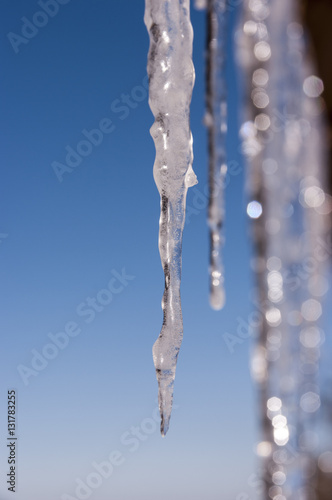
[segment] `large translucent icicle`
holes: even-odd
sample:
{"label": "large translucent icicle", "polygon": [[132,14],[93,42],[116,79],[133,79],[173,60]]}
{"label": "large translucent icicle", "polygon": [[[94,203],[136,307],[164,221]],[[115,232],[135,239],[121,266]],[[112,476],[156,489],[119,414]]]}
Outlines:
{"label": "large translucent icicle", "polygon": [[207,30],[208,36],[207,40],[206,101],[206,124],[208,129],[209,145],[209,194],[208,223],[210,231],[210,305],[217,310],[221,309],[225,304],[224,279],[224,272],[221,255],[224,237],[222,231],[224,220],[224,188],[225,176],[227,172],[226,155],[227,111],[226,78],[225,63],[226,57],[227,17],[226,0],[209,0],[207,12]]}
{"label": "large translucent icicle", "polygon": [[196,177],[192,169],[192,138],[189,121],[191,96],[195,77],[192,56],[193,31],[190,19],[190,0],[146,0],[145,21],[150,37],[150,46],[148,60],[149,90],[149,104],[155,118],[151,133],[155,143],[156,155],[153,172],[155,181],[161,197],[161,208],[159,238],[159,250],[165,277],[165,288],[162,301],[163,323],[160,335],[153,347],[153,356],[159,388],[159,406],[161,418],[161,434],[164,436],[168,430],[172,407],[174,380],[177,360],[183,336],[183,326],[180,295],[182,243],[182,237],[185,219],[185,209],[187,189],[197,183]]}

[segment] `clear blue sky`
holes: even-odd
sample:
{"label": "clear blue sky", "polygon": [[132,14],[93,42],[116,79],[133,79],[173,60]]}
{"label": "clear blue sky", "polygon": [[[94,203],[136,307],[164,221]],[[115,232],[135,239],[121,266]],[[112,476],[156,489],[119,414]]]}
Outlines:
{"label": "clear blue sky", "polygon": [[[35,15],[41,8],[36,0],[2,0],[0,9],[1,49],[2,140],[1,155],[2,166],[0,239],[2,304],[0,324],[2,333],[0,412],[1,424],[0,470],[8,472],[6,444],[6,390],[16,388],[18,401],[18,500],[59,500],[64,492],[75,498],[76,479],[96,478],[93,463],[108,460],[110,453],[119,450],[113,474],[87,497],[97,500],[235,499],[245,490],[251,499],[257,497],[257,484],[251,475],[256,466],[253,448],[256,437],[255,395],[248,369],[250,340],[245,340],[230,352],[222,335],[237,332],[239,316],[246,322],[252,307],[250,300],[249,242],[243,190],[244,169],[238,146],[237,91],[234,69],[230,68],[230,108],[229,161],[238,162],[227,188],[227,212],[225,257],[227,304],[222,312],[211,311],[208,302],[208,237],[205,218],[207,174],[206,132],[203,126],[205,13],[192,11],[196,80],[192,105],[192,127],[194,138],[194,169],[200,183],[188,193],[189,220],[184,233],[182,298],[184,322],[184,339],[178,363],[175,390],[175,404],[169,434],[163,440],[151,418],[156,406],[157,388],[151,350],[161,328],[163,279],[158,250],[159,196],[153,180],[154,144],[148,132],[153,120],[142,84],[145,78],[148,38],[143,21],[144,1],[64,0],[52,17]],[[53,341],[49,335],[64,331],[65,326],[72,335],[63,349],[48,348],[48,366],[31,367],[33,357]],[[73,166],[57,178],[53,163],[66,164],[66,154],[78,147],[84,157],[70,157]],[[0,495],[3,500],[11,498],[2,473],[0,480]],[[101,126],[103,131],[92,136],[95,145],[89,146],[85,135]],[[41,25],[36,33],[22,17]]]}

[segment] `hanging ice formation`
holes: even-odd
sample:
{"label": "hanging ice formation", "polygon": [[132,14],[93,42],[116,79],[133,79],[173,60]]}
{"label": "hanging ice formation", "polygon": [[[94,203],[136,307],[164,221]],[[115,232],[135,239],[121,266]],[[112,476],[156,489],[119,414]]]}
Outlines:
{"label": "hanging ice formation", "polygon": [[185,210],[187,189],[197,183],[196,177],[192,169],[192,138],[189,121],[191,96],[195,77],[192,56],[193,33],[190,18],[190,0],[146,0],[144,20],[150,37],[150,46],[148,58],[149,92],[149,102],[155,121],[151,129],[151,134],[155,142],[156,156],[153,170],[155,181],[161,197],[161,209],[159,233],[159,250],[165,277],[165,288],[162,301],[163,321],[161,332],[153,347],[153,357],[159,388],[159,406],[161,418],[161,432],[163,436],[167,433],[172,409],[173,391],[176,365],[183,334],[183,326],[180,294],[181,272],[182,238],[185,219]]}
{"label": "hanging ice formation", "polygon": [[[255,256],[253,263],[257,278],[256,303],[262,319],[252,359],[252,373],[260,388],[260,410],[262,439],[256,448],[264,463],[265,498],[284,500],[311,500],[314,496],[308,474],[311,466],[312,433],[320,403],[318,372],[320,349],[325,335],[317,323],[322,313],[321,301],[328,288],[324,274],[324,260],[320,259],[316,241],[324,241],[326,226],[325,216],[331,212],[331,203],[324,190],[324,174],[323,133],[320,95],[323,89],[323,82],[314,75],[314,67],[309,56],[299,14],[299,0],[244,0],[242,9],[241,36],[237,36],[240,57],[249,87],[247,118],[241,129],[243,148],[249,163],[248,183],[250,195],[247,211],[252,221]],[[150,106],[155,118],[151,131],[156,149],[154,176],[161,198],[159,249],[165,276],[165,289],[162,302],[164,318],[161,332],[153,348],[153,356],[158,382],[162,435],[167,433],[171,413],[176,365],[183,333],[180,293],[181,269],[181,251],[187,189],[197,182],[192,169],[192,140],[189,124],[189,110],[194,79],[192,60],[192,31],[189,12],[189,0],[146,0],[145,22],[150,36],[148,67],[150,83]],[[227,17],[226,0],[196,0],[196,7],[208,9],[207,122],[209,134],[210,166],[210,190],[209,223],[211,234],[211,305],[218,310],[223,304],[223,270],[220,260],[220,250],[223,238],[220,232],[224,218],[223,184],[226,171],[225,139],[226,129],[225,48]]]}
{"label": "hanging ice formation", "polygon": [[226,0],[207,0],[207,58],[206,81],[206,111],[205,122],[208,129],[209,155],[209,193],[208,222],[210,233],[210,263],[209,267],[210,283],[210,305],[217,310],[221,309],[225,304],[224,277],[224,271],[221,254],[223,244],[224,204],[224,189],[225,177],[227,172],[226,155],[227,111],[226,72],[225,64],[226,56],[227,18]]}
{"label": "hanging ice formation", "polygon": [[264,462],[265,499],[310,500],[315,497],[310,478],[315,420],[320,404],[319,388],[317,379],[320,348],[325,336],[317,322],[322,313],[321,301],[328,288],[324,275],[324,263],[317,252],[317,241],[324,241],[326,228],[324,215],[329,212],[328,200],[324,190],[324,175],[323,134],[320,95],[324,87],[321,80],[315,76],[312,62],[307,55],[308,51],[299,15],[299,2],[295,0],[246,0],[240,38],[240,55],[247,78],[251,83],[249,98],[252,103],[247,121],[242,125],[243,148],[249,160],[249,179],[250,200],[247,211],[252,220],[256,254],[254,265],[257,277],[257,305],[263,317],[252,361],[252,372],[260,387],[260,398],[262,437],[257,449]]}
{"label": "hanging ice formation", "polygon": [[195,8],[198,10],[202,10],[206,8],[207,6],[207,4],[208,0],[195,0]]}

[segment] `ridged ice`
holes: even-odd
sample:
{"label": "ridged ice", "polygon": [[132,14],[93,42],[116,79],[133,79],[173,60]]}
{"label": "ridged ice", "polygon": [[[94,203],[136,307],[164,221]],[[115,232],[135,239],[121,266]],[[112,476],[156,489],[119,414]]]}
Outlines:
{"label": "ridged ice", "polygon": [[182,238],[185,219],[185,209],[187,189],[197,183],[196,177],[192,169],[193,154],[192,149],[192,138],[189,121],[191,96],[195,77],[192,56],[193,31],[190,19],[190,0],[146,0],[145,21],[150,37],[150,46],[148,60],[149,90],[149,102],[155,121],[150,131],[155,143],[156,155],[153,171],[155,181],[161,197],[161,211],[159,227],[159,250],[165,277],[165,288],[162,301],[163,323],[159,337],[153,347],[153,357],[159,388],[159,406],[161,418],[161,434],[164,436],[168,430],[172,407],[174,381],[177,361],[183,335],[183,326],[180,293],[181,274]]}
{"label": "ridged ice", "polygon": [[226,54],[227,20],[226,0],[208,0],[207,25],[208,37],[207,41],[206,100],[206,125],[208,129],[209,143],[209,194],[208,223],[210,231],[210,264],[209,268],[210,280],[210,305],[217,310],[221,309],[225,304],[224,277],[224,271],[221,254],[224,240],[223,232],[224,218],[224,190],[225,176],[227,172],[226,155],[227,111],[226,78]]}

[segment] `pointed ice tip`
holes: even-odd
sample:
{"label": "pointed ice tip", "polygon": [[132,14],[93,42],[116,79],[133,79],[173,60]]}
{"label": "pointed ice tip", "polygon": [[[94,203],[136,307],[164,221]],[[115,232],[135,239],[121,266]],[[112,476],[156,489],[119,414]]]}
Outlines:
{"label": "pointed ice tip", "polygon": [[167,370],[163,370],[157,369],[156,371],[159,389],[158,400],[159,398],[159,407],[161,419],[161,424],[160,428],[161,434],[164,438],[169,428],[169,425],[172,411],[173,393],[175,373],[175,368]]}

